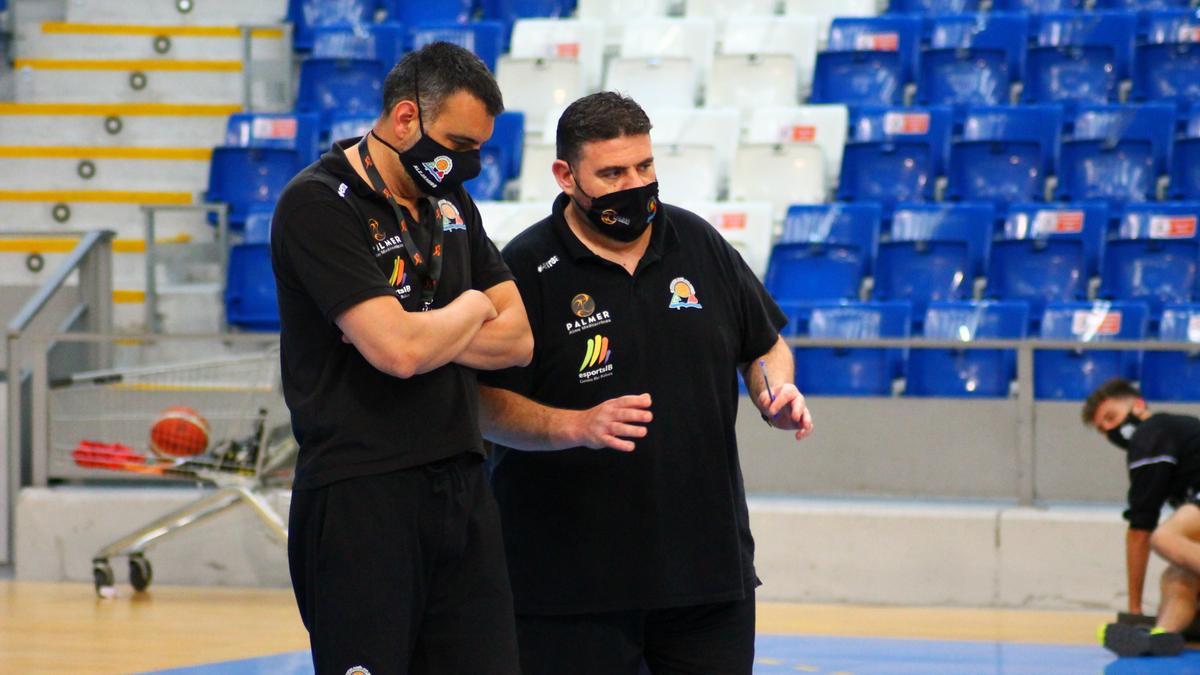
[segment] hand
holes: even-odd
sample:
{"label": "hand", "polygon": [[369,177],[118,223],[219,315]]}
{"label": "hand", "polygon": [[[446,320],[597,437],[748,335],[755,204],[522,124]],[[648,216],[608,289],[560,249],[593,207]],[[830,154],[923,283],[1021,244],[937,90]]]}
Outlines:
{"label": "hand", "polygon": [[632,452],[635,448],[635,443],[627,438],[643,438],[647,433],[647,429],[643,425],[652,422],[651,397],[647,394],[623,396],[606,401],[592,408],[579,412],[574,433],[575,444],[593,449],[609,448],[624,452]]}
{"label": "hand", "polygon": [[482,292],[474,289],[467,289],[455,301],[468,303],[472,308],[477,310],[480,314],[480,320],[483,322],[491,321],[497,317],[498,313],[494,305],[488,296]]}
{"label": "hand", "polygon": [[813,420],[811,411],[807,409],[805,398],[792,383],[786,383],[776,386],[773,392],[775,399],[772,403],[769,393],[765,390],[759,393],[757,404],[760,410],[767,416],[769,424],[777,428],[791,430],[796,430],[795,440],[802,440],[811,434],[813,430]]}

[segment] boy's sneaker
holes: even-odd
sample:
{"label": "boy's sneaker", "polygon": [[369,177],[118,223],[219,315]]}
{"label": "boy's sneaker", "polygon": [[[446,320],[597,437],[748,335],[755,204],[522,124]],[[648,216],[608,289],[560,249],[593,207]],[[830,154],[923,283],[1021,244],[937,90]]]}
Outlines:
{"label": "boy's sneaker", "polygon": [[1099,633],[1100,640],[1104,647],[1122,657],[1147,655],[1154,656],[1174,656],[1180,654],[1185,646],[1181,633],[1168,632],[1158,628],[1148,629],[1144,627],[1117,623],[1112,623],[1101,627]]}

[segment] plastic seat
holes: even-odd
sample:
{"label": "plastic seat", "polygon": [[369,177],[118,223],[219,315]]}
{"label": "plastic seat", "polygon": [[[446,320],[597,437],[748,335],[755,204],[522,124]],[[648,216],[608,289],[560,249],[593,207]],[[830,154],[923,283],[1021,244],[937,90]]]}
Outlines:
{"label": "plastic seat", "polygon": [[238,230],[242,227],[252,207],[259,205],[273,206],[283,188],[298,172],[315,159],[317,153],[316,132],[316,116],[311,114],[267,113],[233,114],[227,124],[226,145],[214,148],[209,168],[208,189],[205,196],[206,201],[228,203],[229,224]]}
{"label": "plastic seat", "polygon": [[[569,17],[574,7],[574,0],[482,0],[476,4],[481,5],[483,19],[500,21],[505,27],[506,38],[505,51],[518,46],[520,39],[515,30],[517,25],[523,20],[528,19]],[[413,0],[396,0],[400,2],[409,3]]]}
{"label": "plastic seat", "polygon": [[976,12],[981,8],[978,0],[890,0],[888,8],[889,13],[928,15],[961,14]]}
{"label": "plastic seat", "polygon": [[838,198],[849,201],[877,201],[883,204],[886,216],[897,201],[925,201],[933,199],[936,178],[944,172],[952,124],[952,113],[948,107],[912,108],[863,107],[851,111],[851,138],[844,151]]}
{"label": "plastic seat", "polygon": [[811,16],[818,20],[818,48],[822,49],[826,46],[831,25],[834,18],[873,17],[879,14],[879,7],[875,0],[842,0],[836,3],[832,3],[822,0],[783,0],[783,15],[788,16]]}
{"label": "plastic seat", "polygon": [[957,241],[967,244],[968,262],[967,274],[972,277],[983,276],[987,267],[995,217],[995,211],[991,205],[983,202],[964,202],[958,203],[924,204],[919,203],[899,204],[894,212],[891,228],[891,242],[914,242]]}
{"label": "plastic seat", "polygon": [[1029,102],[1061,102],[1067,104],[1116,102],[1120,81],[1129,77],[1136,29],[1136,17],[1130,12],[1071,12],[1045,13],[1035,17],[1034,45],[1028,49],[1022,100]]}
{"label": "plastic seat", "polygon": [[728,0],[687,0],[685,4],[685,16],[694,17],[708,17],[719,20],[726,20],[749,16],[765,16],[775,14],[777,2],[773,0],[739,0],[739,2],[728,2]]}
{"label": "plastic seat", "polygon": [[815,105],[778,107],[766,106],[753,108],[746,122],[746,141],[752,143],[787,143],[816,144],[822,151],[825,159],[826,183],[830,190],[836,187],[841,172],[849,119],[848,107],[840,104],[813,104]]}
{"label": "plastic seat", "polygon": [[346,114],[350,113],[377,114],[382,98],[382,85],[387,69],[381,61],[370,59],[339,59],[309,58],[302,62],[299,80],[299,91],[296,104],[297,111],[317,113],[320,117],[320,128],[324,134],[328,131],[334,113]]}
{"label": "plastic seat", "polygon": [[502,248],[517,235],[549,215],[551,210],[550,201],[525,202],[476,201],[483,226],[488,236],[498,248]]}
{"label": "plastic seat", "polygon": [[764,282],[765,287],[778,302],[791,303],[831,299],[857,299],[862,278],[862,254],[857,246],[838,244],[783,243],[775,245],[772,249]]}
{"label": "plastic seat", "polygon": [[327,26],[313,29],[313,44],[310,58],[325,59],[362,59],[379,61],[388,69],[405,54],[406,36],[405,30],[400,24],[390,23],[360,26]]}
{"label": "plastic seat", "polygon": [[1200,15],[1194,10],[1150,11],[1146,16],[1146,41],[1136,46],[1132,96],[1137,100],[1172,100],[1181,110],[1189,109],[1200,95],[1200,26]]}
{"label": "plastic seat", "polygon": [[275,205],[264,203],[250,206],[246,218],[242,243],[251,244],[265,244],[270,242],[271,223]]}
{"label": "plastic seat", "polygon": [[1151,313],[1151,323],[1155,325],[1165,303],[1190,303],[1197,286],[1197,265],[1200,260],[1200,235],[1197,225],[1200,220],[1200,203],[1185,203],[1130,205],[1120,223],[1116,239],[1107,242],[1100,296],[1109,299],[1136,300],[1148,303]]}
{"label": "plastic seat", "polygon": [[948,178],[948,194],[952,199],[992,201],[1001,211],[1011,202],[1044,199],[1046,177],[1055,173],[1062,126],[1062,109],[1055,105],[972,107],[965,115],[961,139],[951,145]]}
{"label": "plastic seat", "polygon": [[329,137],[331,141],[360,137],[369,133],[378,119],[378,115],[351,114],[347,115],[334,113],[330,119],[330,126]]}
{"label": "plastic seat", "polygon": [[229,251],[228,272],[224,297],[226,322],[230,325],[250,331],[279,331],[280,324],[275,280],[270,259],[270,245],[261,244],[241,244],[232,246]]}
{"label": "plastic seat", "polygon": [[[1102,202],[1085,202],[1081,203],[1051,203],[1045,204],[1023,203],[1010,205],[1000,238],[1006,240],[1072,239],[1081,241],[1085,265],[1084,274],[1088,276],[1099,276],[1110,212]],[[994,241],[993,254],[999,241]]]}
{"label": "plastic seat", "polygon": [[414,2],[410,0],[386,0],[386,5],[389,21],[393,21],[409,26],[432,22],[451,22],[464,23],[470,20],[474,3],[470,0],[438,0],[438,2]]}
{"label": "plastic seat", "polygon": [[1141,202],[1155,199],[1159,176],[1166,173],[1171,152],[1175,122],[1175,107],[1169,104],[1152,103],[1139,105],[1110,105],[1080,106],[1075,117],[1073,138],[1064,140],[1061,149],[1057,198],[1068,201],[1104,199],[1114,208],[1118,208],[1125,202]]}
{"label": "plastic seat", "polygon": [[[1011,382],[1016,374],[1016,354],[1013,350],[927,349],[911,349],[905,393],[910,396],[967,398],[1008,396]],[[1029,307],[1025,302],[965,302],[931,303],[925,314],[924,336],[929,339],[969,342],[980,339],[1025,339],[1029,323]]]}
{"label": "plastic seat", "polygon": [[[1035,351],[1034,392],[1037,399],[1082,400],[1104,382],[1116,376],[1139,380],[1140,358],[1139,352],[1108,350],[1058,350],[1040,349]],[[1050,303],[1044,312],[1041,324],[1042,339],[1090,343],[1117,340],[1143,340],[1147,333],[1147,308],[1144,304],[1124,302],[1097,302],[1093,303]]]}
{"label": "plastic seat", "polygon": [[795,104],[810,93],[818,43],[818,23],[815,17],[738,16],[726,19],[721,28],[720,51],[714,58],[706,89],[706,106],[738,106],[745,114],[762,106]]}
{"label": "plastic seat", "polygon": [[[505,59],[512,60],[564,59],[576,61],[582,69],[583,89],[593,91],[600,87],[603,74],[605,41],[604,36],[604,24],[599,21],[579,19],[561,19],[527,18],[519,20],[513,25],[511,48],[507,56],[501,59],[502,64]],[[536,84],[545,87],[551,84],[543,79],[535,79],[529,86]],[[573,97],[559,106],[564,107],[574,100]]]}
{"label": "plastic seat", "polygon": [[766,201],[772,204],[774,218],[781,219],[789,205],[796,203],[809,204],[822,203],[826,200],[824,155],[819,147],[805,144],[744,144],[739,147],[730,181],[730,199],[737,201]]}
{"label": "plastic seat", "polygon": [[1086,0],[992,0],[992,11],[1026,12],[1032,15],[1054,12],[1083,9]]}
{"label": "plastic seat", "polygon": [[512,59],[503,55],[498,63],[497,81],[508,109],[523,112],[525,116],[526,132],[539,133],[545,130],[545,121],[550,114],[560,112],[585,93],[584,71],[580,63],[573,59]]}
{"label": "plastic seat", "polygon": [[682,201],[677,205],[699,215],[712,225],[741,255],[752,271],[761,278],[765,276],[774,237],[773,229],[774,225],[770,204],[765,202],[693,201]]}
{"label": "plastic seat", "polygon": [[710,71],[715,47],[716,27],[712,19],[705,18],[646,18],[626,23],[623,32],[620,55],[609,62],[605,82],[605,88],[626,93],[646,106],[671,106],[699,100],[701,86]]}
{"label": "plastic seat", "polygon": [[1171,352],[1147,351],[1144,356],[1141,389],[1145,398],[1155,401],[1200,401],[1200,319],[1200,305],[1190,304],[1172,304],[1165,307],[1160,324],[1159,337],[1160,341],[1187,343],[1187,351]]}
{"label": "plastic seat", "polygon": [[679,57],[619,58],[611,62],[605,76],[604,89],[621,93],[648,107],[661,107],[684,104],[696,104],[700,83],[694,63],[690,59]]}
{"label": "plastic seat", "polygon": [[287,18],[293,25],[293,47],[298,50],[310,50],[313,45],[313,29],[324,26],[364,26],[374,21],[375,15],[381,4],[379,0],[346,0],[339,2],[329,2],[325,0],[289,0]]}
{"label": "plastic seat", "polygon": [[480,21],[468,23],[444,22],[423,22],[415,25],[411,30],[409,41],[414,51],[434,42],[441,41],[453,43],[476,54],[494,73],[504,44],[504,25],[497,21]]}
{"label": "plastic seat", "polygon": [[[904,349],[858,348],[847,346],[832,348],[799,348],[795,350],[796,384],[807,395],[854,396],[889,396],[892,392],[892,380],[904,370]],[[849,342],[862,339],[895,338],[909,338],[912,311],[907,303],[818,303],[811,307],[807,325],[809,337],[839,339]]]}
{"label": "plastic seat", "polygon": [[866,203],[836,203],[825,205],[792,205],[787,211],[780,243],[808,243],[850,245],[857,247],[861,258],[863,275],[871,273],[878,248],[882,211],[878,204]]}
{"label": "plastic seat", "polygon": [[1200,199],[1200,110],[1194,110],[1186,115],[1183,120],[1184,128],[1183,134],[1175,139],[1172,149],[1170,183],[1169,195],[1177,199]]}
{"label": "plastic seat", "polygon": [[893,15],[873,18],[837,18],[831,25],[826,50],[817,55],[811,101],[818,103],[844,103],[850,105],[903,105],[905,87],[915,76],[921,30],[921,19],[911,16]]}
{"label": "plastic seat", "polygon": [[929,47],[921,51],[918,81],[917,101],[922,104],[948,104],[957,106],[961,113],[963,105],[1000,105],[1009,103],[1012,85],[1020,79],[1023,71],[1029,21],[1025,14],[988,13],[984,14],[934,17],[928,20]]}
{"label": "plastic seat", "polygon": [[1182,8],[1189,7],[1192,3],[1188,0],[1095,0],[1095,8],[1102,9],[1138,10],[1142,11],[1149,10],[1160,10],[1173,7]]}
{"label": "plastic seat", "polygon": [[506,184],[520,175],[524,144],[524,116],[521,112],[505,111],[495,118],[492,137],[481,147],[481,171],[478,177],[464,183],[468,191],[476,200],[497,200],[503,198]]}
{"label": "plastic seat", "polygon": [[318,128],[318,118],[315,114],[299,113],[234,113],[227,122],[224,147],[293,149],[306,164],[316,159],[320,152]]}
{"label": "plastic seat", "polygon": [[687,157],[687,148],[711,147],[714,152],[718,194],[725,194],[739,142],[740,118],[737,108],[692,108],[671,107],[650,109],[648,113],[654,125],[650,133],[656,152],[656,161],[660,160],[657,148],[662,148],[664,152],[672,148],[683,149],[682,156]]}

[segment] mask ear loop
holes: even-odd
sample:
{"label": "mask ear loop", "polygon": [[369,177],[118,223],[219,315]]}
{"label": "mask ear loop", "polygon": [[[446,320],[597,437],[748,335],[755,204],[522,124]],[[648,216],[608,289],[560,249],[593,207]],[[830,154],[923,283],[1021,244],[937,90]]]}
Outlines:
{"label": "mask ear loop", "polygon": [[419,126],[422,136],[426,136],[423,124],[423,114],[421,108],[419,89],[419,65],[420,55],[414,56],[414,95],[418,113],[418,120]]}

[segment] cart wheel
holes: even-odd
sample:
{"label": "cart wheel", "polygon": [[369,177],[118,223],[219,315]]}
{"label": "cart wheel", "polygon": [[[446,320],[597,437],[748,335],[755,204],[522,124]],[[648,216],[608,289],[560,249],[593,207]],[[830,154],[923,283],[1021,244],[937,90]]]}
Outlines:
{"label": "cart wheel", "polygon": [[98,596],[102,598],[112,598],[116,596],[115,579],[112,569],[109,563],[106,559],[93,560],[93,574],[95,589]]}
{"label": "cart wheel", "polygon": [[130,582],[134,589],[139,592],[146,590],[151,584],[153,577],[152,568],[150,562],[141,554],[134,554],[129,557],[129,570]]}

